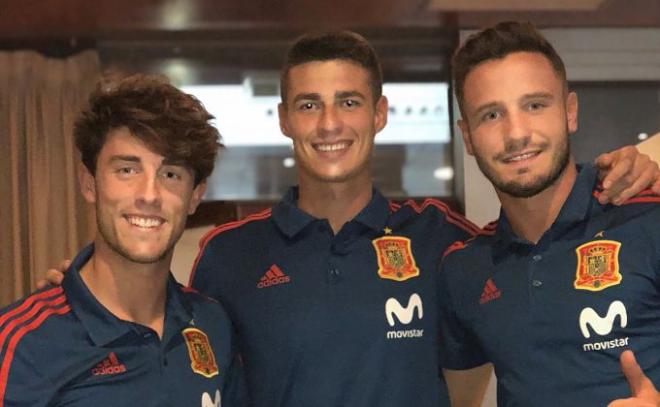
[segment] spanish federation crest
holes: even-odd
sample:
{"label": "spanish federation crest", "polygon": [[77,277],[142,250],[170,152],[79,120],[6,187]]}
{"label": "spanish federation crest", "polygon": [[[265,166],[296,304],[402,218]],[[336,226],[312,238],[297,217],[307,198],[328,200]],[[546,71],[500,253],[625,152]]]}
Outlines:
{"label": "spanish federation crest", "polygon": [[215,359],[214,354],[209,342],[208,337],[204,332],[196,328],[187,328],[181,331],[186,343],[191,361],[191,368],[196,373],[204,376],[210,378],[220,373]]}
{"label": "spanish federation crest", "polygon": [[377,253],[377,257],[379,268],[378,273],[381,278],[402,281],[415,277],[419,275],[419,269],[416,264],[412,254],[410,239],[404,237],[394,236],[384,236],[371,241]]}
{"label": "spanish federation crest", "polygon": [[576,248],[577,260],[576,277],[574,283],[574,288],[592,291],[600,291],[611,286],[620,284],[622,277],[619,270],[619,263],[618,259],[621,243],[609,240],[598,240],[583,244]]}

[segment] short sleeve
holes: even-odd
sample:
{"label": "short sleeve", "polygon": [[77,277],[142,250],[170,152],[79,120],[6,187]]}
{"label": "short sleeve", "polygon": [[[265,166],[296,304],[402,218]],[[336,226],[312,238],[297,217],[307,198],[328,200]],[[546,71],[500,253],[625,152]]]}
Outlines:
{"label": "short sleeve", "polygon": [[449,277],[449,266],[444,262],[440,266],[438,271],[439,275],[436,279],[439,309],[438,315],[439,337],[440,344],[439,349],[439,359],[442,367],[447,369],[462,370],[473,368],[488,362],[476,337],[461,319],[457,308],[458,304],[454,300],[458,293],[453,289]]}

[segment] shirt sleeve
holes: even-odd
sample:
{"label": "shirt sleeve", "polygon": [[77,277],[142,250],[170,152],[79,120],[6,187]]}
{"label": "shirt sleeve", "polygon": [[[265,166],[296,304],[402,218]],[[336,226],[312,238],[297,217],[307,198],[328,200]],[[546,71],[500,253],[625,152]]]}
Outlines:
{"label": "shirt sleeve", "polygon": [[46,406],[53,400],[55,388],[55,385],[39,373],[19,347],[13,352],[4,352],[2,355],[1,364],[3,373],[8,368],[7,377],[2,377],[0,384],[0,405],[4,407],[35,406],[33,407]]}
{"label": "shirt sleeve", "polygon": [[189,286],[203,294],[220,302],[222,284],[218,281],[221,276],[221,268],[223,263],[220,259],[220,253],[217,238],[213,237],[208,239],[204,238],[201,243],[201,248],[195,261],[190,275]]}
{"label": "shirt sleeve", "polygon": [[447,267],[443,264],[439,268],[439,275],[436,280],[439,308],[438,318],[439,334],[439,359],[443,368],[457,370],[463,370],[480,366],[488,362],[477,338],[461,318],[454,298],[457,294],[450,284]]}

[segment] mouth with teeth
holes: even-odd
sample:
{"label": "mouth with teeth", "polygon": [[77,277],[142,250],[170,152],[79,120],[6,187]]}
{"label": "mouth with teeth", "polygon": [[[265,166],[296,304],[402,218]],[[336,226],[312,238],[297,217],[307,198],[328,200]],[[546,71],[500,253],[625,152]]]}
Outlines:
{"label": "mouth with teeth", "polygon": [[346,141],[342,141],[334,143],[319,143],[313,144],[314,149],[320,152],[336,152],[344,150],[351,146],[352,142]]}
{"label": "mouth with teeth", "polygon": [[505,156],[502,160],[505,163],[516,163],[525,161],[534,158],[540,154],[540,151],[530,151],[526,152],[523,152]]}
{"label": "mouth with teeth", "polygon": [[139,228],[144,229],[151,229],[156,228],[162,225],[165,221],[164,219],[159,217],[153,216],[144,216],[128,215],[123,216],[128,222],[130,224]]}

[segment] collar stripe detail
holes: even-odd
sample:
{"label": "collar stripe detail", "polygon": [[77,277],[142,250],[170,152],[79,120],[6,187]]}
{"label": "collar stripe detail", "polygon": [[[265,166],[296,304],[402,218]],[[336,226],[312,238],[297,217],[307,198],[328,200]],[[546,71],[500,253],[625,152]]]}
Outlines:
{"label": "collar stripe detail", "polygon": [[478,235],[488,236],[492,236],[496,234],[497,232],[498,221],[495,221],[488,224],[483,228],[479,231]]}
{"label": "collar stripe detail", "polygon": [[463,249],[465,246],[464,242],[460,241],[455,241],[457,242],[452,243],[444,252],[441,258],[442,259],[443,259],[451,253],[458,250]]}
{"label": "collar stripe detail", "polygon": [[[66,300],[64,294],[55,298],[44,301],[39,301],[28,314],[36,314],[37,312],[31,312],[36,309],[38,312],[38,316],[28,324],[22,326],[12,335],[4,354],[0,368],[0,407],[4,407],[4,401],[9,372],[16,347],[24,335],[36,329],[49,317],[53,315],[63,315],[71,311],[71,307],[63,300]],[[3,337],[0,341],[0,351],[2,347],[8,326],[3,331]],[[20,318],[28,319],[24,316]]]}
{"label": "collar stripe detail", "polygon": [[187,293],[192,293],[202,295],[197,290],[191,287],[187,286],[182,286],[181,289],[182,292]]}
{"label": "collar stripe detail", "polygon": [[467,219],[461,215],[453,211],[444,203],[440,201],[432,199],[427,199],[422,206],[422,210],[431,205],[436,207],[447,214],[449,221],[464,229],[466,231],[472,235],[478,234],[481,229]]}
{"label": "collar stripe detail", "polygon": [[[621,204],[621,206],[629,204],[638,203],[660,203],[660,196],[655,194],[650,188],[642,191]],[[600,188],[597,188],[593,191],[593,195],[597,200],[603,192]]]}
{"label": "collar stripe detail", "polygon": [[639,192],[636,196],[658,196],[657,193],[656,195],[650,187]]}
{"label": "collar stripe detail", "polygon": [[272,209],[270,208],[261,212],[254,214],[248,216],[241,220],[234,221],[222,224],[209,231],[200,241],[200,249],[204,247],[207,243],[210,240],[216,235],[229,230],[234,229],[245,224],[253,221],[266,219],[271,216]]}
{"label": "collar stripe detail", "polygon": [[660,203],[660,196],[638,196],[640,197],[635,197],[631,198],[623,203],[622,205],[625,205],[635,203]]}
{"label": "collar stripe detail", "polygon": [[447,221],[461,228],[473,236],[479,234],[480,230],[477,226],[468,220],[466,218],[450,209],[445,203],[439,200],[430,198],[424,200],[422,204],[418,205],[415,201],[411,200],[406,201],[403,205],[406,206],[410,206],[415,212],[420,213],[431,206],[439,210],[445,214]]}
{"label": "collar stripe detail", "polygon": [[229,222],[218,226],[206,233],[200,240],[198,253],[193,264],[188,283],[188,287],[192,284],[197,266],[205,247],[208,243],[211,240],[218,234],[237,228],[243,225],[255,221],[264,220],[271,217],[272,207],[261,212],[250,215],[241,220]]}
{"label": "collar stripe detail", "polygon": [[203,294],[194,288],[193,288],[189,286],[185,286],[181,285],[180,288],[181,292],[185,294],[193,294],[198,296],[204,299],[214,303],[219,303],[216,299],[209,297]]}

